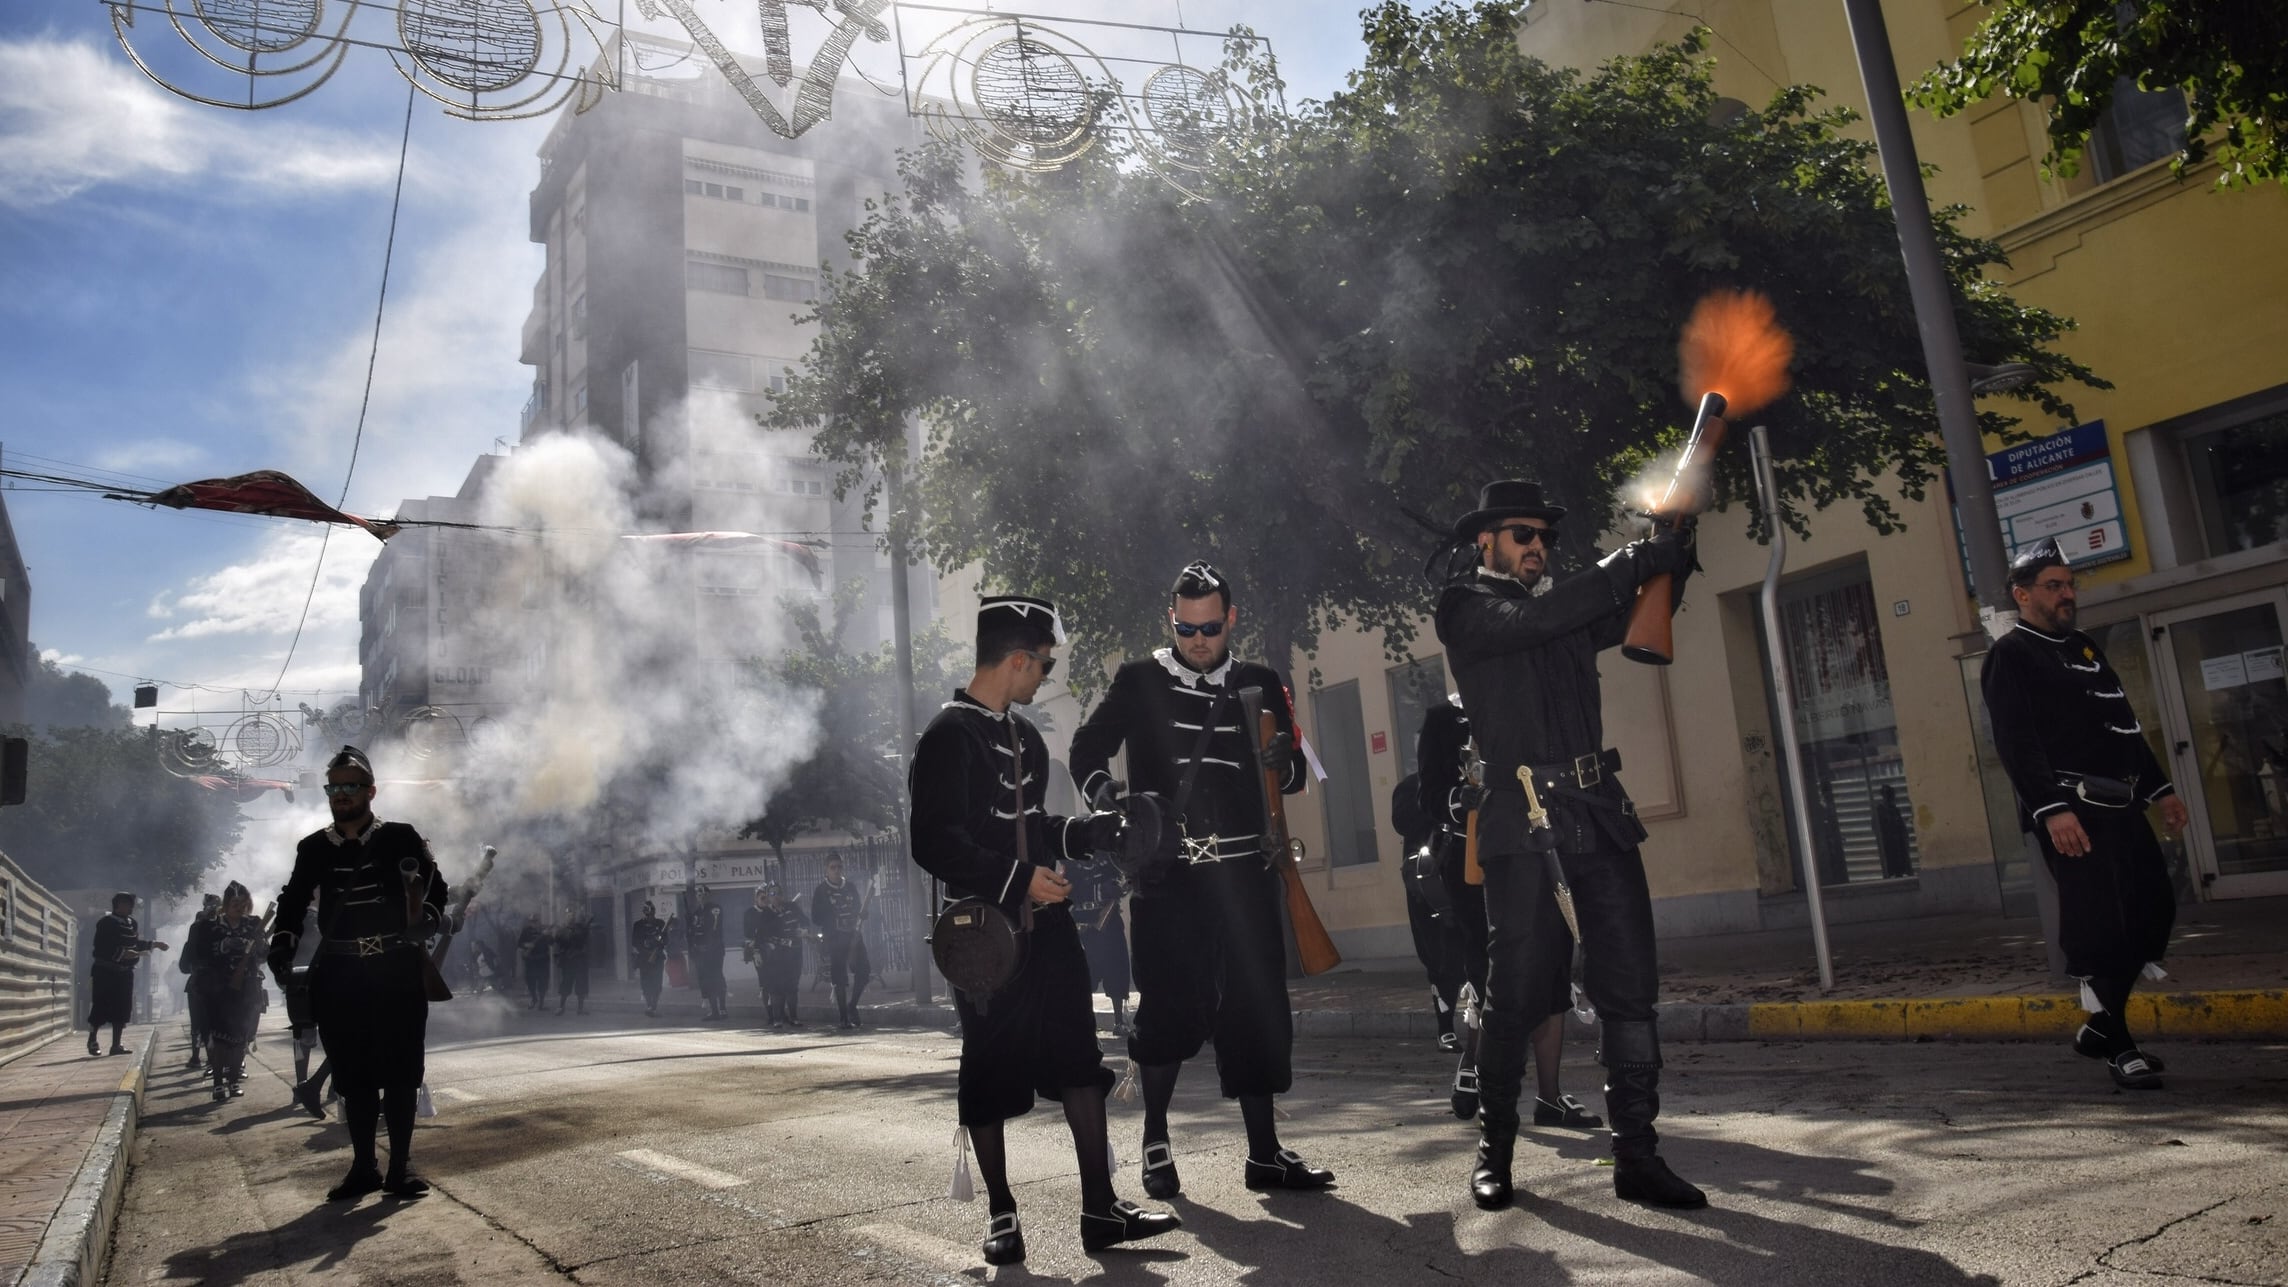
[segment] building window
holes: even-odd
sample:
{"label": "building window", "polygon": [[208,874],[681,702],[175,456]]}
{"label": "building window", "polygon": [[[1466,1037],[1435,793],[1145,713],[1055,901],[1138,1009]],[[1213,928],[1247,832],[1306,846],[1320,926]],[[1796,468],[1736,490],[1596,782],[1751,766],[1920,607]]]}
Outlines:
{"label": "building window", "polygon": [[740,187],[726,185],[722,191],[723,197],[727,200],[739,202],[743,202],[745,198],[744,190]]}
{"label": "building window", "polygon": [[2189,110],[2183,93],[2175,88],[2147,92],[2138,88],[2133,77],[2124,77],[2117,81],[2113,99],[2091,134],[2087,151],[2098,183],[2107,183],[2152,163],[2178,154],[2185,146],[2185,124]]}
{"label": "building window", "polygon": [[572,339],[584,339],[587,333],[587,310],[584,292],[575,297],[570,312],[570,331]]}
{"label": "building window", "polygon": [[692,290],[743,296],[750,294],[748,269],[740,267],[695,261],[686,261],[686,286]]}
{"label": "building window", "polygon": [[780,204],[779,199],[776,195],[766,192],[758,193],[757,200],[758,204],[767,208],[774,208]]}
{"label": "building window", "polygon": [[1806,848],[1823,886],[1912,876],[1917,864],[1917,847],[1875,597],[1864,564],[1814,576],[1784,587],[1781,594],[1782,628],[1794,699],[1792,712],[1771,711],[1772,718],[1792,717],[1801,747],[1814,834],[1808,846],[1794,831],[1792,809],[1788,816],[1800,888]]}
{"label": "building window", "polygon": [[816,298],[817,290],[816,281],[766,272],[764,276],[764,296],[770,299],[796,301],[809,301]]}
{"label": "building window", "polygon": [[811,204],[808,198],[792,198],[793,208],[799,212],[808,212]]}
{"label": "building window", "polygon": [[751,390],[751,358],[745,355],[693,348],[688,350],[689,380],[692,386],[739,391]]}
{"label": "building window", "polygon": [[2266,415],[2188,437],[2183,442],[2188,469],[2197,499],[2210,555],[2250,549],[2288,539],[2288,408],[2279,408]]}
{"label": "building window", "polygon": [[584,419],[588,406],[588,391],[584,381],[573,390],[571,414],[576,419]]}
{"label": "building window", "polygon": [[767,387],[772,394],[784,394],[787,389],[787,376],[783,373],[779,373],[768,376]]}
{"label": "building window", "polygon": [[1443,657],[1430,657],[1390,668],[1387,673],[1392,713],[1391,738],[1396,744],[1401,776],[1414,774],[1419,768],[1416,756],[1416,739],[1429,709],[1445,702],[1448,690]]}
{"label": "building window", "polygon": [[1336,867],[1374,864],[1379,858],[1374,803],[1376,793],[1371,787],[1358,681],[1345,681],[1312,693],[1316,745],[1328,775],[1322,795],[1326,826],[1329,864]]}

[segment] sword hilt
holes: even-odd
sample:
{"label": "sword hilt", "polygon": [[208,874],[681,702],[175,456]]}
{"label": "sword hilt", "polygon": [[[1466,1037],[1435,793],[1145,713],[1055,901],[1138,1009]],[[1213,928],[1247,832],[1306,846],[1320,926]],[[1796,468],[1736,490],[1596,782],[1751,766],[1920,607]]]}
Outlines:
{"label": "sword hilt", "polygon": [[1540,802],[1532,780],[1530,768],[1522,765],[1516,771],[1516,776],[1525,793],[1528,804],[1528,825],[1537,830],[1545,830],[1550,826],[1547,811]]}

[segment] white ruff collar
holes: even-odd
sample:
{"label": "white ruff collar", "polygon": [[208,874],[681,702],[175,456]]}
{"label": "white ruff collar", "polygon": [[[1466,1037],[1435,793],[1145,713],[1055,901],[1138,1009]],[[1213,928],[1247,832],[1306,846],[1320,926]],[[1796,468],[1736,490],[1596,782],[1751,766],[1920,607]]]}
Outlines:
{"label": "white ruff collar", "polygon": [[1006,711],[995,711],[983,705],[968,695],[965,690],[957,693],[954,700],[944,703],[942,708],[947,709],[959,708],[971,710],[998,721],[1007,720]]}
{"label": "white ruff collar", "polygon": [[[323,833],[330,843],[339,846],[348,842],[350,838],[341,833],[336,824],[330,823]],[[370,839],[383,820],[376,813],[357,839],[362,842]]]}
{"label": "white ruff collar", "polygon": [[1214,670],[1205,673],[1194,670],[1176,657],[1171,647],[1161,647],[1153,652],[1152,656],[1168,673],[1190,687],[1197,688],[1202,680],[1221,687],[1234,661],[1233,655],[1227,650],[1224,658]]}
{"label": "white ruff collar", "polygon": [[[1525,586],[1527,592],[1530,596],[1538,597],[1549,592],[1553,585],[1553,577],[1545,572],[1532,586]],[[1499,572],[1481,565],[1476,572],[1482,578],[1500,580],[1524,586],[1521,578]]]}

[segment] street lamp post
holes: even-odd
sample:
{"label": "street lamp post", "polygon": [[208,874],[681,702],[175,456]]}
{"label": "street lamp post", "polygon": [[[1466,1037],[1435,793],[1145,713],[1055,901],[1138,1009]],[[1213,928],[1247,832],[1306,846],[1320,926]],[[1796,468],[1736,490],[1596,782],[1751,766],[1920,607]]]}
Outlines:
{"label": "street lamp post", "polygon": [[1880,0],[1844,0],[1886,184],[1890,194],[1932,390],[1936,401],[1961,526],[1977,594],[1991,619],[2011,609],[2006,583],[2006,558],[1973,402],[1973,390],[1961,349],[1952,287],[1939,252]]}

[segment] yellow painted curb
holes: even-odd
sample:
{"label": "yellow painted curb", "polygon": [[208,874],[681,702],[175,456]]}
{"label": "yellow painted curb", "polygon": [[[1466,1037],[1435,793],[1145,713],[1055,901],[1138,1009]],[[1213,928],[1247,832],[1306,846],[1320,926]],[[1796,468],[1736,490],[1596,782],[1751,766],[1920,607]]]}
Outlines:
{"label": "yellow painted curb", "polygon": [[[1766,1040],[1879,1040],[1890,1039],[2045,1040],[2069,1038],[2086,1018],[2076,995],[2056,995],[1756,1003],[1746,1006],[1748,1037]],[[2288,1041],[2288,989],[2215,992],[2142,994],[2133,996],[2127,1017],[2132,1028],[2143,1034],[2182,1039],[2266,1040]]]}
{"label": "yellow painted curb", "polygon": [[1905,1035],[1910,1038],[1928,1037],[1961,1039],[2014,1040],[2025,1038],[2027,1024],[2021,997],[2008,996],[1945,998],[1906,1002]]}

